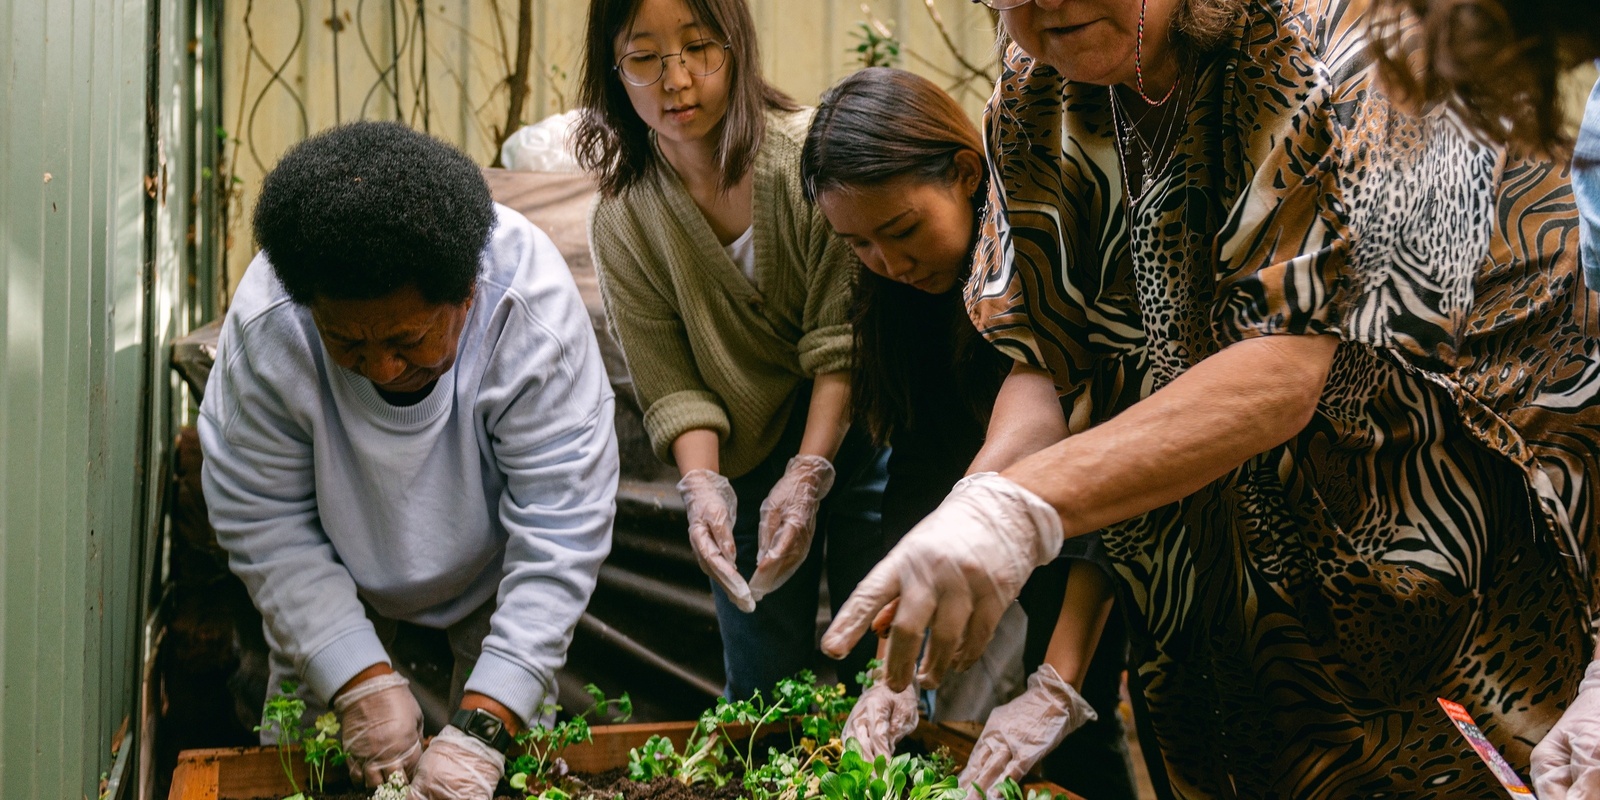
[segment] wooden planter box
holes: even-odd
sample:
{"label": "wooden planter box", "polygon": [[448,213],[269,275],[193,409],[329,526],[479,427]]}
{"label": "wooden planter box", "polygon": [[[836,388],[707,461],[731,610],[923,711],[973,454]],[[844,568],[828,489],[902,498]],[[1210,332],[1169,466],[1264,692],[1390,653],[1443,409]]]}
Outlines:
{"label": "wooden planter box", "polygon": [[[272,748],[252,747],[182,751],[173,777],[169,800],[247,800],[268,796],[280,797],[290,793],[276,751]],[[695,726],[693,722],[676,722],[594,726],[592,743],[572,746],[562,756],[574,771],[596,773],[627,765],[629,750],[643,744],[653,735],[659,734],[671,738],[680,749]],[[909,738],[931,751],[943,745],[958,762],[964,762],[975,742],[972,736],[956,728],[931,724],[924,720]],[[1048,782],[1030,782],[1027,786],[1066,794],[1064,790]],[[296,779],[305,786],[305,764],[295,760]],[[1082,800],[1075,795],[1066,795],[1076,800]]]}

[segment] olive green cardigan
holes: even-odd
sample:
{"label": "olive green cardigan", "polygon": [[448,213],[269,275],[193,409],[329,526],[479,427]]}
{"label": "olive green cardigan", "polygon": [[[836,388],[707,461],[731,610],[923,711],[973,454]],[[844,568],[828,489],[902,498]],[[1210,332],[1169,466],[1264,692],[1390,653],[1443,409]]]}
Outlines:
{"label": "olive green cardigan", "polygon": [[728,256],[700,211],[664,158],[655,173],[617,197],[597,200],[590,217],[590,242],[610,326],[626,357],[651,443],[657,456],[671,464],[671,445],[683,432],[710,428],[721,436],[720,462],[723,474],[736,478],[760,464],[772,451],[793,409],[796,387],[815,375],[849,369],[851,340],[848,316],[856,260],[816,208],[804,200],[799,175],[799,156],[812,111],[769,112],[767,132],[755,158],[752,221],[758,291]]}

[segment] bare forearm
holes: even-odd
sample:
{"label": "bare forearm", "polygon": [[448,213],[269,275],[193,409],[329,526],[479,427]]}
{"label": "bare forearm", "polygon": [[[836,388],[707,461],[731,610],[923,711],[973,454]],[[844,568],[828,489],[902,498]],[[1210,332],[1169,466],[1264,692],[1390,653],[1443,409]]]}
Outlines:
{"label": "bare forearm", "polygon": [[850,385],[848,372],[840,371],[818,375],[813,386],[805,429],[799,451],[800,454],[818,455],[832,462],[835,457],[849,426]]}
{"label": "bare forearm", "polygon": [[1016,464],[1003,474],[1052,504],[1060,512],[1066,537],[1087,533],[1186,497],[1252,457],[1286,441],[1303,429],[1313,414],[1337,346],[1337,339],[1326,336],[1274,336],[1240,342],[1201,362],[1167,386],[1106,423],[1069,438]]}
{"label": "bare forearm", "polygon": [[1112,589],[1108,578],[1097,568],[1086,562],[1076,561],[1070,565],[1063,601],[1044,659],[1065,680],[1080,691],[1112,607]]}
{"label": "bare forearm", "polygon": [[681,475],[699,469],[705,469],[719,473],[719,458],[720,438],[716,431],[705,429],[695,429],[682,434],[672,443],[672,453]]}
{"label": "bare forearm", "polygon": [[518,716],[507,707],[487,695],[476,692],[465,692],[460,703],[461,708],[466,710],[481,709],[494,715],[504,723],[508,732],[514,735],[521,731],[523,722]]}
{"label": "bare forearm", "polygon": [[1024,458],[1057,443],[1067,436],[1068,430],[1052,377],[1045,371],[1018,364],[1006,378],[996,398],[984,444],[968,469],[968,474],[1004,470]]}

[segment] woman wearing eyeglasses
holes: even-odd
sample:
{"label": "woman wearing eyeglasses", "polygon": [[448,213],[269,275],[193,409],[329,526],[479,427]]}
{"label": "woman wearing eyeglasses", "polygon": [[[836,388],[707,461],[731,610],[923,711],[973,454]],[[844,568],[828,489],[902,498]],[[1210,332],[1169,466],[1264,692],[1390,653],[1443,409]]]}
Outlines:
{"label": "woman wearing eyeglasses", "polygon": [[[1155,780],[1179,798],[1503,797],[1505,791],[1440,708],[1439,697],[1465,705],[1487,737],[1520,770],[1576,692],[1592,655],[1600,475],[1600,306],[1580,286],[1572,186],[1555,163],[1484,145],[1451,116],[1404,114],[1378,80],[1363,0],[991,0],[1013,41],[985,119],[991,190],[966,302],[980,332],[1027,371],[1047,376],[1069,409],[1066,439],[995,473],[967,478],[864,579],[823,640],[825,651],[848,645],[896,597],[895,632],[931,629],[921,671],[933,679],[981,651],[992,616],[1068,538],[1098,531],[1128,603],[1131,681],[1144,705],[1141,724],[1162,759]],[[891,689],[909,684],[921,637],[890,634],[885,671]],[[1005,424],[1060,413],[1050,397]]]}
{"label": "woman wearing eyeglasses", "polygon": [[[693,552],[712,581],[731,697],[745,697],[814,664],[817,593],[824,573],[836,607],[886,549],[879,524],[885,453],[848,426],[852,255],[801,193],[797,164],[810,113],[763,80],[750,13],[744,0],[591,0],[576,145],[579,161],[598,178],[600,196],[590,218],[592,247],[610,325],[628,361],[649,437],[657,456],[678,466]],[[856,649],[839,672],[851,680],[873,654],[868,645]]]}

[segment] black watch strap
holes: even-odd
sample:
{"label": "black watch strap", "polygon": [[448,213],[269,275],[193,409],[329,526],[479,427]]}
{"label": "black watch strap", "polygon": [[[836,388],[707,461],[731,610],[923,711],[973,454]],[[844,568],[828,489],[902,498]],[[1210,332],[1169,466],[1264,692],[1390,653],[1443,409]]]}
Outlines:
{"label": "black watch strap", "polygon": [[502,754],[506,754],[514,739],[500,718],[484,709],[460,709],[453,716],[450,724]]}

